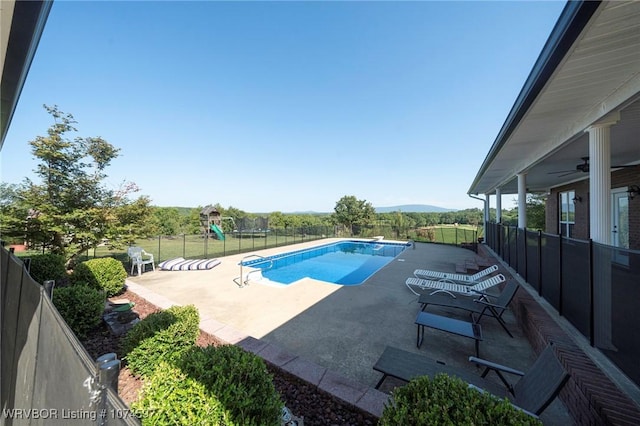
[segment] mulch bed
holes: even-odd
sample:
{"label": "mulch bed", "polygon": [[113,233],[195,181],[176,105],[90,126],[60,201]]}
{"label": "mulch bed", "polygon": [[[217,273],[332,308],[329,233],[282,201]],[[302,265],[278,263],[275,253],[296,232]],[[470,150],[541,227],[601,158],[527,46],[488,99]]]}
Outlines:
{"label": "mulch bed", "polygon": [[[378,418],[336,398],[312,385],[286,372],[271,364],[267,363],[268,369],[273,376],[274,384],[284,403],[295,416],[302,417],[305,426],[322,425],[374,425],[378,423]],[[89,355],[94,359],[106,353],[116,353],[121,360],[123,356],[120,346],[121,337],[112,335],[104,323],[89,334],[82,342]],[[128,405],[137,399],[142,383],[141,379],[133,375],[124,364],[119,376],[118,390],[120,398]],[[125,298],[135,303],[134,311],[138,314],[141,319],[160,309],[132,292],[126,291],[116,298]],[[196,343],[201,346],[218,345],[223,343],[214,336],[202,331]]]}

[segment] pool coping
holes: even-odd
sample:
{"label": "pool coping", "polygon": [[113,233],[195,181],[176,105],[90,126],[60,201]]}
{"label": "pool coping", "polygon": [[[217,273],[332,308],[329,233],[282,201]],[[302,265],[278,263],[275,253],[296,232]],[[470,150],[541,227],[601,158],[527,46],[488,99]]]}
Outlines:
{"label": "pool coping", "polygon": [[[259,256],[251,260],[244,260],[239,263],[245,268],[251,268],[246,276],[248,277],[249,273],[256,273],[262,283],[268,283],[269,285],[284,286],[291,285],[305,279],[308,279],[336,285],[359,285],[395,259],[405,250],[411,247],[411,242],[405,242],[391,241],[356,239],[339,239],[328,243],[315,246],[309,246],[301,249],[264,256]],[[281,282],[272,279],[261,272],[271,269],[271,266],[264,269],[255,266],[266,262],[276,262],[282,259],[292,258],[312,252],[316,250],[333,246],[337,246],[346,243],[351,243],[370,244],[403,247],[402,251],[392,256],[382,256],[390,259],[383,265],[378,266],[373,272],[368,273],[366,277],[360,277],[360,281],[356,283],[346,283],[333,281],[311,276],[303,276],[293,281],[287,282]],[[299,260],[303,261],[329,253],[337,252],[334,250],[304,259]],[[294,261],[293,263],[300,263]]]}

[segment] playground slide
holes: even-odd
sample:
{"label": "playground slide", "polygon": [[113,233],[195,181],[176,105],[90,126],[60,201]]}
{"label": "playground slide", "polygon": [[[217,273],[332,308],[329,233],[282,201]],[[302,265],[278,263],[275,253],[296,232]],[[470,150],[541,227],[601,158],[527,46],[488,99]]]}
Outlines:
{"label": "playground slide", "polygon": [[225,238],[224,234],[220,228],[215,224],[211,224],[210,228],[217,236],[220,241],[225,240]]}

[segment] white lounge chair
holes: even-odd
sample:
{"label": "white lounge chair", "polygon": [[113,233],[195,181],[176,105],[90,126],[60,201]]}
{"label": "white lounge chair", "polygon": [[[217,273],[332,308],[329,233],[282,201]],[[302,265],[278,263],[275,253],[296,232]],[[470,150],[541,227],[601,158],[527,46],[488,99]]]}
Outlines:
{"label": "white lounge chair", "polygon": [[506,281],[505,275],[501,274],[485,279],[472,285],[468,285],[443,281],[427,280],[413,277],[407,278],[406,283],[407,287],[416,295],[421,295],[412,288],[412,286],[418,287],[421,290],[433,290],[432,294],[440,292],[444,292],[456,298],[456,294],[470,296],[477,296],[486,290],[499,284]]}
{"label": "white lounge chair", "polygon": [[479,282],[481,278],[490,275],[498,270],[498,265],[493,265],[472,275],[459,274],[423,269],[418,269],[414,271],[414,277],[421,279],[433,279],[441,281],[447,281],[471,284]]}

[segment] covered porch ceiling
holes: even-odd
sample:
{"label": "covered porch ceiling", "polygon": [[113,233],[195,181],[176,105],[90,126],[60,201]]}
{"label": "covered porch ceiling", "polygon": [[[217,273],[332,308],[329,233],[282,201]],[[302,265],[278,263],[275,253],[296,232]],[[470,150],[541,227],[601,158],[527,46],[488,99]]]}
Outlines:
{"label": "covered porch ceiling", "polygon": [[30,66],[52,5],[52,1],[27,1],[1,0],[0,5],[0,68],[2,72],[0,80],[0,149],[1,149]]}
{"label": "covered porch ceiling", "polygon": [[611,129],[611,165],[637,165],[640,172],[640,1],[616,1],[611,2],[569,2],[563,12],[507,119],[468,192],[472,194],[493,194],[498,187],[502,194],[517,193],[517,174],[526,173],[527,192],[547,192],[551,188],[588,178],[590,174],[576,168],[589,154],[589,138],[586,129],[608,115],[619,115],[619,121]]}

